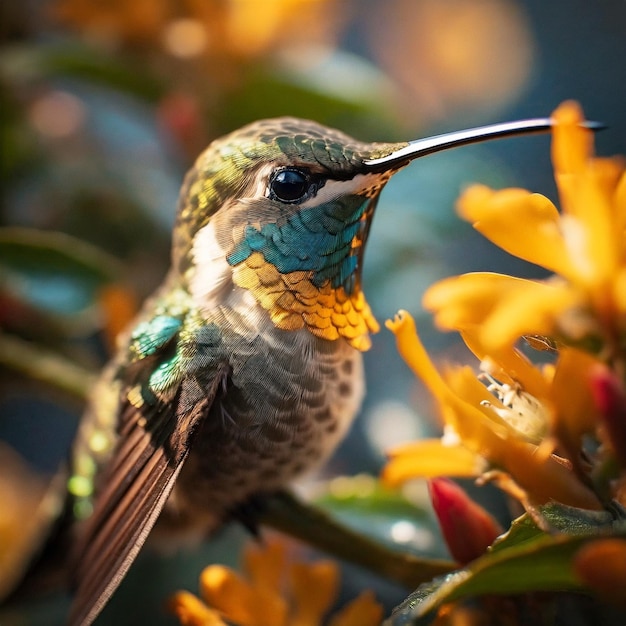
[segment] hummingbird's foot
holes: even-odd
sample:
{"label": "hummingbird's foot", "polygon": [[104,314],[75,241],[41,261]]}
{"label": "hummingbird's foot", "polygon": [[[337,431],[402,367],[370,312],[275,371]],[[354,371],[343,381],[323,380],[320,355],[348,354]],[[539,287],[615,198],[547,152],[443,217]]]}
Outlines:
{"label": "hummingbird's foot", "polygon": [[260,524],[262,519],[268,508],[268,499],[277,494],[275,493],[264,493],[251,496],[243,503],[237,506],[230,514],[231,519],[242,524],[255,539],[260,540]]}

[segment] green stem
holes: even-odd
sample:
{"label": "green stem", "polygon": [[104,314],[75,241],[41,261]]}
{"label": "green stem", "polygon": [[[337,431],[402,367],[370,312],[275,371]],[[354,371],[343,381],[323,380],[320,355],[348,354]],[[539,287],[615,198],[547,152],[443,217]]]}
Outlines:
{"label": "green stem", "polygon": [[15,336],[0,332],[0,365],[13,370],[23,375],[85,400],[96,378],[94,373],[75,363],[58,353],[34,344]]}

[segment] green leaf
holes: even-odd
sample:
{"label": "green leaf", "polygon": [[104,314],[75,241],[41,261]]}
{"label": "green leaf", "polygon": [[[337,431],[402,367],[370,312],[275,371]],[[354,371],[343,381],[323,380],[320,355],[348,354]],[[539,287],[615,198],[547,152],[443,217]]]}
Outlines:
{"label": "green leaf", "polygon": [[316,504],[339,520],[369,537],[396,549],[401,546],[404,551],[434,558],[444,558],[448,556],[446,548],[442,543],[437,521],[430,512],[430,506],[426,498],[423,502],[410,502],[399,491],[386,488],[374,477],[363,473],[352,477],[342,476],[330,481],[324,494],[316,499]]}
{"label": "green leaf", "polygon": [[387,113],[388,103],[384,99],[367,101],[342,97],[337,93],[322,90],[304,77],[278,70],[272,70],[256,65],[246,71],[242,70],[240,85],[237,89],[225,94],[216,116],[215,122],[219,128],[236,128],[257,119],[287,115],[315,120],[321,123],[348,130],[354,135],[365,139],[374,132],[379,137],[389,137],[397,133],[395,125]]}
{"label": "green leaf", "polygon": [[550,504],[541,509],[543,520],[550,529],[550,533],[541,530],[529,516],[525,515],[514,521],[509,531],[493,544],[489,552],[466,567],[422,585],[396,608],[387,622],[387,626],[419,625],[443,604],[466,598],[494,594],[518,594],[536,591],[584,591],[571,566],[572,558],[584,543],[598,537],[615,536],[626,537],[626,526],[621,509],[615,517],[606,511],[598,512],[581,510],[557,504]]}
{"label": "green leaf", "polygon": [[165,87],[152,75],[147,70],[145,66],[138,66],[127,59],[123,64],[113,55],[104,54],[91,47],[74,42],[62,42],[48,44],[14,46],[5,50],[0,57],[0,69],[13,81],[17,82],[30,79],[65,77],[77,78],[102,85],[137,97],[149,102],[154,102],[160,99],[166,91]]}

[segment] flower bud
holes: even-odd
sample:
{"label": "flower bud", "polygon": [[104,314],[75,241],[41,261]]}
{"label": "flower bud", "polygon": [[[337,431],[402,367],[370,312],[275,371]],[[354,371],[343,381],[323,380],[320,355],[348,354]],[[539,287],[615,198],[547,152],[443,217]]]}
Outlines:
{"label": "flower bud", "polygon": [[626,390],[617,376],[610,370],[603,366],[599,366],[594,369],[591,379],[592,393],[616,460],[622,468],[626,468]]}
{"label": "flower bud", "polygon": [[429,491],[433,507],[436,514],[446,543],[453,558],[461,564],[467,563],[481,556],[503,530],[497,521],[481,506],[469,498],[465,491],[450,479],[444,478],[437,478],[429,481]]}

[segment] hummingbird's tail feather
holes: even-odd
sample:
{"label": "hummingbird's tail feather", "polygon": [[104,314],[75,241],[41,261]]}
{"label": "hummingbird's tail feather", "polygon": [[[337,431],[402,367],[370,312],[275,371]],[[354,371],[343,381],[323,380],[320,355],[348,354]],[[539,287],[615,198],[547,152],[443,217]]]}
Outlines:
{"label": "hummingbird's tail feather", "polygon": [[93,513],[85,522],[73,550],[74,565],[72,574],[75,591],[68,624],[72,626],[85,626],[93,622],[121,581],[143,545],[174,485],[186,456],[184,451],[175,459],[169,458],[158,441],[167,437],[163,432],[169,420],[161,414],[160,426],[155,433],[144,429],[144,421],[138,411],[130,405],[127,409],[128,420],[131,425],[128,437],[119,441],[113,461],[107,469],[102,492],[96,501]]}
{"label": "hummingbird's tail feather", "polygon": [[77,587],[75,596],[67,626],[85,626],[93,622],[121,581],[146,539],[174,485],[182,464],[172,471],[165,458],[158,455],[152,455],[142,469],[142,474],[150,474],[149,488],[143,483],[143,493],[132,490],[126,493],[126,499],[136,500],[135,505],[146,509],[146,513],[109,517],[98,530],[97,540],[87,547],[75,575]]}

